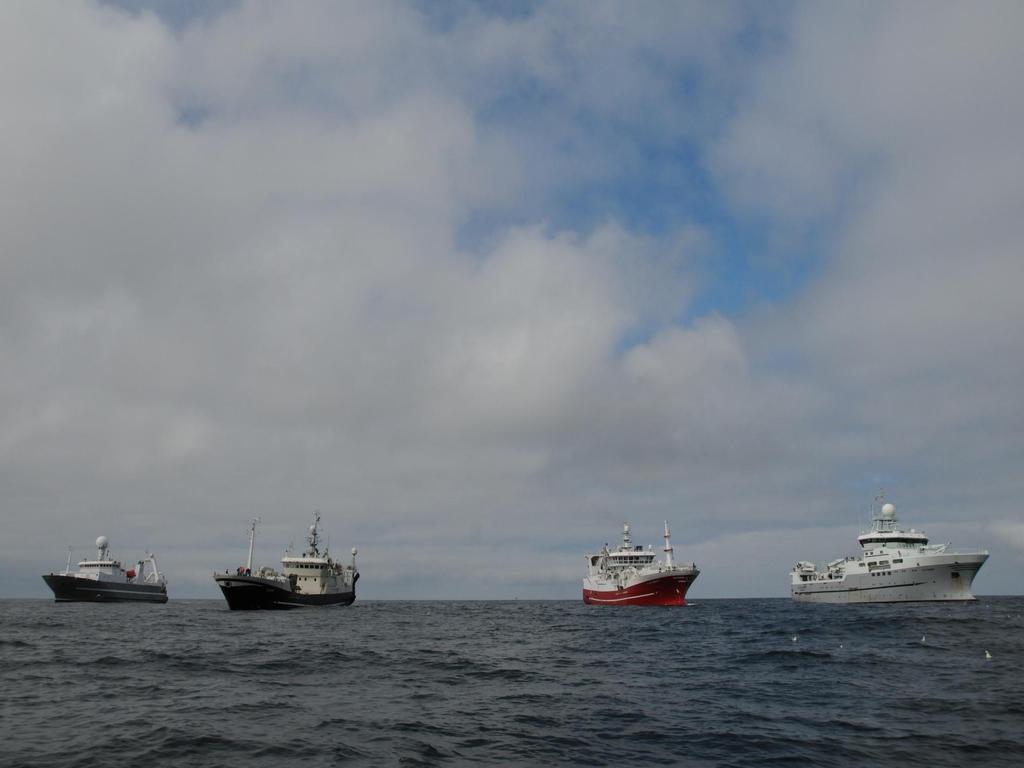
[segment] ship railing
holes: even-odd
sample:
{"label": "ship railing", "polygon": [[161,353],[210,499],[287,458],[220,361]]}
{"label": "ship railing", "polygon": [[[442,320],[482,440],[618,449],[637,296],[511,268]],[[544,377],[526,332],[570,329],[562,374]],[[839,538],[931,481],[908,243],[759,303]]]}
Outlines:
{"label": "ship railing", "polygon": [[927,545],[921,548],[922,553],[932,554],[965,555],[989,554],[988,550],[981,549],[980,547],[958,548],[952,548],[950,543],[936,545]]}

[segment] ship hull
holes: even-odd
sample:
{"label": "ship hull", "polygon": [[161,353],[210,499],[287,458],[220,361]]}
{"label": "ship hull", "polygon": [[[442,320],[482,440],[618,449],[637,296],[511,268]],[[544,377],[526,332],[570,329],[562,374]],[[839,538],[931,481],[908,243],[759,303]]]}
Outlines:
{"label": "ship hull", "polygon": [[698,573],[684,573],[645,579],[619,588],[604,588],[587,580],[583,589],[583,603],[594,605],[611,605],[618,606],[629,605],[652,606],[686,606],[685,596],[689,588],[697,577]]}
{"label": "ship hull", "polygon": [[797,601],[835,604],[901,602],[964,602],[977,600],[971,591],[973,581],[988,555],[968,555],[946,556],[936,563],[890,571],[883,575],[864,574],[848,574],[845,578],[832,581],[814,581],[794,584],[791,589],[792,598]]}
{"label": "ship hull", "polygon": [[133,602],[166,603],[168,599],[166,587],[162,585],[109,582],[56,574],[49,574],[42,577],[53,592],[56,602]]}
{"label": "ship hull", "polygon": [[214,577],[231,610],[289,610],[297,608],[312,607],[347,606],[355,601],[355,588],[347,591],[322,594],[303,594],[285,588],[272,581],[253,576],[218,574]]}

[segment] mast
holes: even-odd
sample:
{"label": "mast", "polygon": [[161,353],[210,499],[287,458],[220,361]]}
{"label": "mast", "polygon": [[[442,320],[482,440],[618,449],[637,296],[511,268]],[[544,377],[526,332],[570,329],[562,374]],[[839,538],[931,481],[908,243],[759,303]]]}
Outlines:
{"label": "mast", "polygon": [[318,532],[318,528],[320,521],[320,513],[316,510],[313,514],[313,524],[309,529],[309,535],[307,540],[309,545],[307,556],[319,556],[318,543],[319,539]]}
{"label": "mast", "polygon": [[246,570],[251,573],[254,546],[255,531],[257,523],[260,522],[260,518],[258,517],[252,519],[250,530],[250,540]]}
{"label": "mast", "polygon": [[65,571],[65,575],[70,574],[70,568],[72,556],[73,548],[72,546],[68,546],[68,554],[66,567]]}
{"label": "mast", "polygon": [[665,543],[663,551],[665,552],[665,564],[667,568],[673,568],[673,548],[670,542],[670,530],[667,521],[664,522],[664,539]]}

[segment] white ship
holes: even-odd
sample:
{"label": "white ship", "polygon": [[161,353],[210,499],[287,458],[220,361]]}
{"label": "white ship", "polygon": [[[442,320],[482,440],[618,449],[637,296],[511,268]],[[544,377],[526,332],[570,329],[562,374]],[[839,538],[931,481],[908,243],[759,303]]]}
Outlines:
{"label": "white ship", "polygon": [[950,544],[930,544],[926,535],[920,531],[900,528],[894,504],[884,503],[873,517],[872,529],[857,536],[863,551],[860,556],[836,559],[819,571],[813,562],[800,561],[791,572],[791,595],[793,599],[806,602],[843,603],[931,601],[968,601],[976,599],[971,592],[972,581],[988,557],[988,551],[964,551],[952,549]]}
{"label": "white ship", "polygon": [[583,581],[583,599],[586,604],[609,605],[685,605],[686,592],[700,573],[693,562],[676,564],[673,560],[673,548],[670,541],[670,532],[666,521],[664,531],[664,562],[657,562],[653,548],[632,544],[630,524],[623,525],[623,543],[614,550],[609,550],[607,544],[599,553],[587,555],[587,575]]}
{"label": "white ship", "polygon": [[146,558],[137,562],[137,568],[126,569],[110,555],[108,538],[101,536],[96,539],[97,554],[95,559],[88,559],[78,562],[78,572],[71,571],[71,551],[69,547],[67,566],[61,573],[51,573],[42,577],[53,591],[56,602],[149,602],[164,603],[168,600],[166,579],[158,569],[154,555],[146,552]]}

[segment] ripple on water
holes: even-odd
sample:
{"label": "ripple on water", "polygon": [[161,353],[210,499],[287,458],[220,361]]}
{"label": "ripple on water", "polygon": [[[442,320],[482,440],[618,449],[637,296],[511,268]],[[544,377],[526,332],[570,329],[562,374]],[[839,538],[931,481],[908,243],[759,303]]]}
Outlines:
{"label": "ripple on water", "polygon": [[9,706],[3,710],[6,764],[95,768],[96,734],[102,734],[107,765],[223,766],[436,765],[440,764],[615,765],[644,763],[728,766],[798,765],[1015,766],[1023,765],[1024,599],[999,597],[970,605],[812,606],[783,600],[701,601],[681,610],[592,608],[575,602],[455,603],[358,603],[349,609],[257,614],[231,612],[215,601],[176,601],[157,607],[57,605],[49,601],[1,601],[0,682]]}

